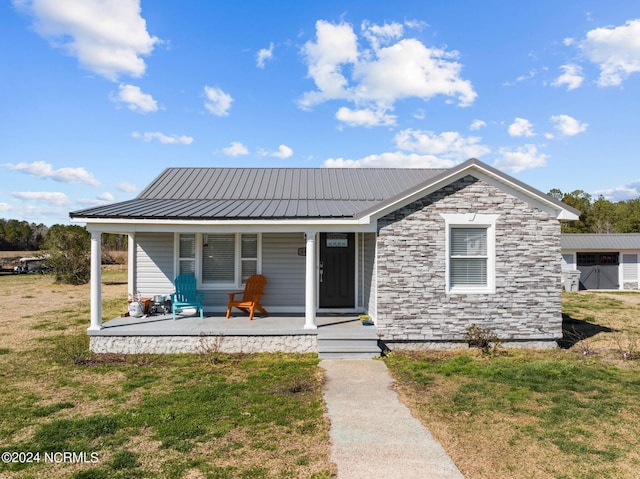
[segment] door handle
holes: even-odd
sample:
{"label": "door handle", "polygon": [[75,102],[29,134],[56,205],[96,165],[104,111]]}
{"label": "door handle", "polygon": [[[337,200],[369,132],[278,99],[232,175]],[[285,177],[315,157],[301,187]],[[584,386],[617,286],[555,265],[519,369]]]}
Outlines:
{"label": "door handle", "polygon": [[320,262],[319,267],[319,282],[322,283],[323,281],[323,262]]}

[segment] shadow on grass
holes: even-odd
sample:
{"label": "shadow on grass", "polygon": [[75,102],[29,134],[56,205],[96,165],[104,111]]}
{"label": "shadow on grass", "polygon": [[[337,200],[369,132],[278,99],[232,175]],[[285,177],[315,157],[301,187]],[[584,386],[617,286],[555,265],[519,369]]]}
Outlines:
{"label": "shadow on grass", "polygon": [[563,331],[563,338],[557,342],[561,349],[569,349],[577,343],[582,340],[590,338],[601,332],[613,332],[613,329],[593,323],[573,318],[567,314],[563,313],[562,315],[563,319],[562,327]]}

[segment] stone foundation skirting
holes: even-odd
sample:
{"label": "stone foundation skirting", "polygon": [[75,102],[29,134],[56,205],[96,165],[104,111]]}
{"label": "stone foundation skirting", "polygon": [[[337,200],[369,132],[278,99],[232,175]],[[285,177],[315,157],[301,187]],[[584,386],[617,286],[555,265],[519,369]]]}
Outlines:
{"label": "stone foundation skirting", "polygon": [[[447,350],[470,349],[465,341],[444,341],[381,341],[381,348],[385,351],[419,351],[442,350]],[[500,343],[500,348],[517,349],[558,349],[558,344],[556,340],[532,340],[510,341],[507,340]]]}
{"label": "stone foundation skirting", "polygon": [[282,352],[289,353],[318,353],[317,335],[300,335],[230,336],[223,335],[189,336],[91,336],[90,341],[90,350],[95,353],[135,354],[164,354],[195,353],[204,354],[213,352],[232,353]]}

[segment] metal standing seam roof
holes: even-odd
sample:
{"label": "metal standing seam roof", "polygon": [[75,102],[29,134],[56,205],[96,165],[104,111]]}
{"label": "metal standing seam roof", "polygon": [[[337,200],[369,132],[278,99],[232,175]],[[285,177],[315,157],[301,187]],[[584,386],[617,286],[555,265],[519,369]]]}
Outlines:
{"label": "metal standing seam roof", "polygon": [[482,172],[552,206],[566,219],[577,219],[580,212],[474,158],[449,169],[370,168],[169,168],[164,171],[134,199],[118,203],[85,209],[69,213],[72,219],[142,220],[147,219],[178,220],[217,220],[231,219],[254,220],[262,219],[357,218],[393,204],[412,193],[448,180],[456,175],[472,169]]}
{"label": "metal standing seam roof", "polygon": [[631,233],[627,234],[561,234],[561,245],[562,249],[571,250],[640,250],[640,234]]}
{"label": "metal standing seam roof", "polygon": [[336,218],[353,217],[362,212],[399,195],[442,173],[446,169],[410,169],[374,168],[359,169],[315,168],[167,168],[134,199],[122,202],[75,211],[70,214],[74,218],[157,219],[233,219]]}

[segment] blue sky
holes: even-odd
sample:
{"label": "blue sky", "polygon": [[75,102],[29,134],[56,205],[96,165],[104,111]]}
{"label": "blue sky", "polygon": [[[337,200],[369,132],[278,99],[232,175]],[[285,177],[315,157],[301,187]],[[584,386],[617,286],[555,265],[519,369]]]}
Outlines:
{"label": "blue sky", "polygon": [[416,1],[228,2],[105,0],[13,0],[0,5],[0,216],[48,224],[68,223],[68,211],[132,198],[167,166],[308,167],[450,167],[474,156],[545,192],[554,187],[567,191],[579,189],[617,201],[640,196],[638,148],[640,87],[640,5],[637,1]]}

